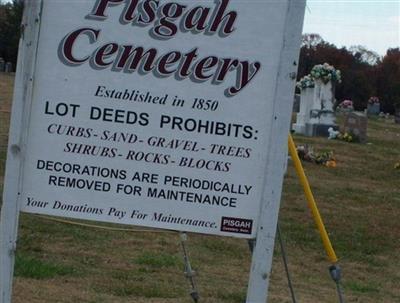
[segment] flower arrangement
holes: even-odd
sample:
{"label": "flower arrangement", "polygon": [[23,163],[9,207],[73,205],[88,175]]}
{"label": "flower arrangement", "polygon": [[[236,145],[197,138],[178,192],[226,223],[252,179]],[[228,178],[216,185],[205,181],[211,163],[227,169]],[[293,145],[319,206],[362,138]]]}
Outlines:
{"label": "flower arrangement", "polygon": [[329,160],[325,162],[325,166],[328,167],[335,168],[337,165],[336,160]]}
{"label": "flower arrangement", "polygon": [[373,96],[369,98],[368,103],[369,104],[378,104],[380,103],[380,99],[378,97],[374,96]]}
{"label": "flower arrangement", "polygon": [[315,80],[320,80],[324,83],[326,84],[330,81],[340,83],[341,81],[341,74],[340,70],[337,70],[332,66],[327,63],[323,63],[325,64],[315,65],[312,69],[310,75]]}
{"label": "flower arrangement", "polygon": [[323,165],[327,167],[336,167],[336,160],[332,151],[316,152],[315,153],[313,149],[311,146],[305,145],[299,145],[301,146],[297,146],[297,152],[299,156],[299,158],[305,161],[311,162],[316,164]]}
{"label": "flower arrangement", "polygon": [[313,79],[310,75],[309,75],[302,77],[298,83],[297,81],[297,87],[302,90],[302,89],[311,88],[315,86],[315,83]]}
{"label": "flower arrangement", "polygon": [[341,74],[340,70],[337,70],[332,66],[327,63],[323,63],[325,64],[316,65],[313,67],[310,74],[302,78],[301,78],[299,82],[297,82],[297,87],[302,90],[303,89],[316,86],[315,85],[315,80],[321,80],[321,81],[326,84],[330,81],[334,82],[341,83]]}
{"label": "flower arrangement", "polygon": [[336,139],[351,143],[352,142],[358,142],[359,140],[359,139],[355,134],[346,132],[344,133],[339,133]]}
{"label": "flower arrangement", "polygon": [[341,102],[338,106],[339,109],[345,109],[352,110],[354,109],[353,102],[352,100],[345,100]]}

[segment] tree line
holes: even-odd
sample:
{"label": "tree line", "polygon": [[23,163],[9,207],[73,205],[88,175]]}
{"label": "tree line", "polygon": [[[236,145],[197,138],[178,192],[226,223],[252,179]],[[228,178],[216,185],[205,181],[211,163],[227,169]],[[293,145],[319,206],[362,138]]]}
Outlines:
{"label": "tree line", "polygon": [[[400,48],[395,48],[389,49],[383,57],[361,46],[356,46],[348,48],[339,48],[325,40],[317,34],[304,34],[300,54],[298,79],[310,73],[313,66],[318,64],[327,63],[342,71],[342,82],[336,86],[336,98],[338,103],[346,99],[353,101],[354,105],[357,110],[362,110],[367,107],[368,99],[373,96],[377,96],[381,102],[381,111],[393,113],[396,107],[400,107]],[[23,6],[23,0],[14,0],[10,3],[6,3],[0,0],[0,56],[6,60],[12,62],[14,67],[16,66],[20,28]]]}
{"label": "tree line", "polygon": [[10,3],[6,3],[0,0],[0,57],[4,59],[7,62],[12,62],[14,67],[16,66],[17,57],[19,40],[20,34],[20,27],[23,10],[23,0],[14,0]]}
{"label": "tree line", "polygon": [[355,46],[348,48],[339,48],[332,44],[323,40],[318,34],[304,34],[300,54],[298,79],[310,73],[313,66],[317,64],[328,63],[341,71],[342,78],[342,82],[336,86],[336,98],[338,103],[344,100],[352,100],[356,110],[362,110],[367,107],[368,99],[373,96],[379,97],[382,111],[393,113],[396,107],[400,107],[400,49],[396,48],[388,49],[385,55],[381,57],[377,54],[361,46]]}

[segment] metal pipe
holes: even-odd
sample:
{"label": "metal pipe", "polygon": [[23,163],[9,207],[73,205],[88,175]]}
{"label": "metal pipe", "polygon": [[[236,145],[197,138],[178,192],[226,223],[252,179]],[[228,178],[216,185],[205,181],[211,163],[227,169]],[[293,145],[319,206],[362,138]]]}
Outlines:
{"label": "metal pipe", "polygon": [[332,263],[337,263],[338,259],[332,245],[326,230],[313,195],[307,178],[305,174],[304,170],[298,155],[294,141],[291,135],[289,134],[288,142],[290,155],[294,163],[295,168],[298,175],[307,199],[308,205],[311,210],[314,219],[318,229],[326,252],[329,259]]}

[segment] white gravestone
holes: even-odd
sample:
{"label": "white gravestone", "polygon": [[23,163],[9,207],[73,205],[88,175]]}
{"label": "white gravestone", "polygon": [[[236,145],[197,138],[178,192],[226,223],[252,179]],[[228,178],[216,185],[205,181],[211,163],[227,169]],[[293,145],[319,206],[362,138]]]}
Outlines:
{"label": "white gravestone", "polygon": [[314,96],[314,88],[313,88],[308,87],[301,90],[300,103],[300,110],[296,117],[296,122],[293,127],[296,133],[303,134],[304,136],[306,128],[306,124],[310,122],[310,112],[313,104]]}
{"label": "white gravestone", "polygon": [[312,106],[310,110],[310,119],[308,123],[306,121],[306,135],[311,136],[323,136],[328,135],[328,130],[330,127],[337,128],[333,109],[334,99],[334,87],[331,81],[324,83],[320,80],[315,80],[315,84],[313,100]]}

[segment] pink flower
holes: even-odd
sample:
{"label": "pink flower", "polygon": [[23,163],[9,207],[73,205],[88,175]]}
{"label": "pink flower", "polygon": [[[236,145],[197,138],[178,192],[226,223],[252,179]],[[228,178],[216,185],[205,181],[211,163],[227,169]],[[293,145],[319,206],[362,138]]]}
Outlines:
{"label": "pink flower", "polygon": [[379,104],[380,102],[379,98],[375,96],[373,96],[369,98],[368,103],[371,104]]}
{"label": "pink flower", "polygon": [[353,102],[350,100],[345,100],[343,101],[339,104],[340,109],[341,108],[347,109],[349,108],[353,108]]}

